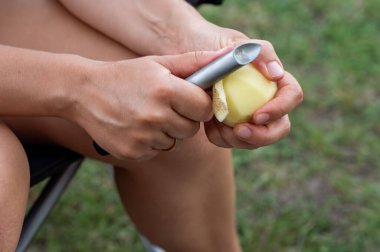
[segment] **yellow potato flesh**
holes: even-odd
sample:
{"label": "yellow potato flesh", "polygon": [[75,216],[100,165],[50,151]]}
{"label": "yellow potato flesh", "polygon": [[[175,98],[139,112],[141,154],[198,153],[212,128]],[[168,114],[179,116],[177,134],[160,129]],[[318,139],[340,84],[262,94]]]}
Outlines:
{"label": "yellow potato flesh", "polygon": [[222,80],[228,109],[228,115],[222,122],[232,127],[238,123],[251,122],[253,113],[274,97],[277,90],[277,84],[268,80],[250,64],[232,73]]}

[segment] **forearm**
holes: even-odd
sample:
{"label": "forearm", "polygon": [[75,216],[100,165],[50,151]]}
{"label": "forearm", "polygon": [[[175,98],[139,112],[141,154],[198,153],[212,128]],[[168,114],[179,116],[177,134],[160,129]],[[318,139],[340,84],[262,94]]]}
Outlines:
{"label": "forearm", "polygon": [[67,109],[72,105],[74,96],[75,86],[85,79],[83,64],[84,59],[77,56],[61,54],[56,54],[4,46],[0,45],[0,116],[60,116],[67,112]]}
{"label": "forearm", "polygon": [[196,31],[208,23],[197,11],[183,0],[96,0],[60,0],[61,3],[73,14],[83,21],[141,55],[158,54],[169,54],[187,51],[188,47],[185,43],[188,38],[196,35]]}

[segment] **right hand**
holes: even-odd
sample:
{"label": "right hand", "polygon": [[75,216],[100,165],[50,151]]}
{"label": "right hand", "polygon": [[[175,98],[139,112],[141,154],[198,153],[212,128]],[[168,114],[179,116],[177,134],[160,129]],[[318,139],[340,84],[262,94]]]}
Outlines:
{"label": "right hand", "polygon": [[210,97],[200,88],[182,79],[188,76],[220,55],[222,52],[193,52],[180,55],[168,56],[152,56],[117,62],[96,62],[91,68],[89,77],[80,88],[80,96],[76,100],[71,119],[77,123],[104,149],[118,159],[144,160],[155,156],[159,151],[170,148],[174,143],[175,139],[184,139],[192,136],[199,130],[200,122],[210,120],[212,116],[212,105]]}

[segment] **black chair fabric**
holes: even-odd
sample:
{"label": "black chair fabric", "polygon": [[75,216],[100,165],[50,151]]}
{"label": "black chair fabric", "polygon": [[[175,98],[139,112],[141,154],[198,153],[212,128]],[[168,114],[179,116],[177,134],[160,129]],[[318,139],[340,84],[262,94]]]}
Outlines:
{"label": "black chair fabric", "polygon": [[223,0],[185,0],[194,6],[198,6],[202,4],[211,4],[218,5],[222,4]]}
{"label": "black chair fabric", "polygon": [[65,169],[68,165],[77,160],[83,157],[79,154],[58,146],[42,145],[36,145],[24,145],[24,147],[28,157],[30,169],[30,185],[31,187],[45,179]]}

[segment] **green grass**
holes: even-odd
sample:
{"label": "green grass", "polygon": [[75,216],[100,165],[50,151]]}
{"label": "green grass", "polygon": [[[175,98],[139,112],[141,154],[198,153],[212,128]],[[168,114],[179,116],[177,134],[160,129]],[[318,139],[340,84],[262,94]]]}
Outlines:
{"label": "green grass", "polygon": [[[206,18],[218,24],[240,30],[252,37],[266,39],[273,43],[287,70],[294,74],[303,86],[305,94],[305,102],[291,114],[293,132],[289,137],[271,146],[252,151],[234,151],[238,199],[238,229],[244,251],[292,251],[319,252],[378,251],[380,244],[380,52],[378,47],[380,43],[379,20],[380,0],[302,0],[226,0],[226,4],[220,8],[204,7],[201,11]],[[110,176],[98,163],[90,162],[79,174],[64,197],[41,230],[30,251],[143,251],[133,228],[123,213]]]}

